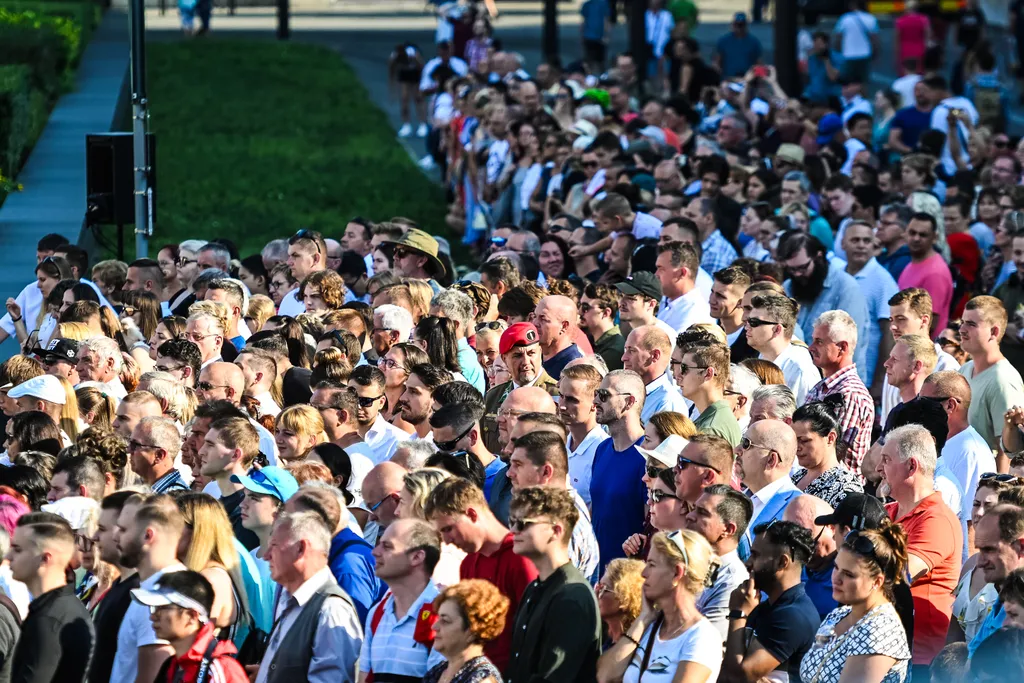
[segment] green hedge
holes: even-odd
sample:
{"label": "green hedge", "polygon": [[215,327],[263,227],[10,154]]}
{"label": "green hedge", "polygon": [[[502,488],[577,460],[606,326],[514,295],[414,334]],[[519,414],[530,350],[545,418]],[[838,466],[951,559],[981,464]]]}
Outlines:
{"label": "green hedge", "polygon": [[0,11],[5,10],[16,13],[27,13],[68,19],[80,28],[80,38],[77,49],[72,50],[73,54],[72,65],[76,65],[86,44],[102,18],[102,9],[99,5],[88,2],[69,2],[65,0],[58,2],[49,2],[45,0],[0,0]]}
{"label": "green hedge", "polygon": [[15,66],[0,66],[0,170],[4,175],[11,176],[20,166],[21,159],[29,142],[31,134],[31,114],[30,71],[28,67],[21,65]]}

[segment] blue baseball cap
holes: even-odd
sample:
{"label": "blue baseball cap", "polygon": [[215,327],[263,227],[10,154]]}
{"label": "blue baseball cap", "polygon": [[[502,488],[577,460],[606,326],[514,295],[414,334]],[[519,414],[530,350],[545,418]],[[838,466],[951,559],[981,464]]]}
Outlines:
{"label": "blue baseball cap", "polygon": [[838,114],[830,113],[822,117],[818,124],[818,130],[817,145],[822,146],[829,144],[833,139],[835,135],[843,129],[843,123],[841,118]]}
{"label": "blue baseball cap", "polygon": [[231,475],[231,481],[240,484],[247,490],[260,494],[274,496],[284,503],[298,491],[299,486],[293,475],[283,468],[272,466],[253,471],[249,476]]}

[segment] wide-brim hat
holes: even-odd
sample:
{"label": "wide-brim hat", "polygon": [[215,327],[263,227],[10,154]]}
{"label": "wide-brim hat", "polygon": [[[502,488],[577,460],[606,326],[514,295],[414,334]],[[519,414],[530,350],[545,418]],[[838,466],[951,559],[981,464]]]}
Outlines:
{"label": "wide-brim hat", "polygon": [[448,271],[442,261],[438,258],[439,246],[437,240],[427,233],[419,229],[411,228],[397,240],[386,240],[381,243],[415,251],[427,257],[430,265],[427,269],[442,277]]}

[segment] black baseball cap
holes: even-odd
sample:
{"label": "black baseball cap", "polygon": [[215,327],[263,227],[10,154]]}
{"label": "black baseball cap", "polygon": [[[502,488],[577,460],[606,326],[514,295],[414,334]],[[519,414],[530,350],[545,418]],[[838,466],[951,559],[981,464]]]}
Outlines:
{"label": "black baseball cap", "polygon": [[634,295],[639,294],[652,299],[656,301],[660,301],[663,295],[661,286],[659,281],[655,275],[646,271],[639,271],[628,277],[623,281],[614,286],[622,293],[628,295]]}
{"label": "black baseball cap", "polygon": [[831,514],[817,517],[814,525],[821,526],[839,524],[855,530],[878,529],[887,515],[883,505],[877,498],[860,492],[849,492]]}
{"label": "black baseball cap", "polygon": [[40,358],[44,363],[51,364],[59,361],[63,361],[71,363],[76,363],[79,355],[81,346],[79,342],[71,339],[57,338],[50,341],[45,349],[36,346],[31,352]]}

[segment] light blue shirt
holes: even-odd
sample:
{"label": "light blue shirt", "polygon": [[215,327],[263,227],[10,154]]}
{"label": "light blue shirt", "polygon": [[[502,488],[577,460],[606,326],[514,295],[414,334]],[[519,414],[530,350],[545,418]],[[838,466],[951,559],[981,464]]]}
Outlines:
{"label": "light blue shirt", "polygon": [[864,365],[858,365],[858,373],[866,387],[870,387],[875,373],[883,333],[877,321],[889,318],[889,299],[899,292],[899,287],[891,274],[872,257],[858,273],[853,276],[860,287],[868,308],[868,346]]}
{"label": "light blue shirt", "polygon": [[975,636],[968,645],[968,658],[970,659],[983,641],[1002,628],[1004,622],[1006,617],[1005,610],[1001,600],[996,603],[997,609],[993,608],[988,614],[982,622]]}
{"label": "light blue shirt", "polygon": [[674,386],[667,372],[646,386],[647,393],[641,414],[641,421],[645,425],[655,413],[667,411],[676,412],[688,415],[688,407],[679,389]]}
{"label": "light blue shirt", "polygon": [[[810,343],[813,338],[814,323],[821,314],[833,310],[844,310],[850,315],[859,331],[867,329],[869,320],[867,302],[856,281],[839,266],[831,264],[822,291],[816,300],[809,306],[805,306],[803,301],[797,317],[797,324],[803,332],[805,340]],[[853,359],[857,366],[859,375],[866,364],[866,354],[869,341],[868,335],[858,334],[858,340]],[[792,296],[792,280],[786,280],[784,287],[788,295]]]}
{"label": "light blue shirt", "polygon": [[726,554],[720,558],[720,564],[713,584],[700,593],[696,601],[695,605],[699,612],[710,621],[720,633],[724,643],[728,633],[728,627],[729,599],[734,589],[749,578],[749,572],[735,550]]}
{"label": "light blue shirt", "polygon": [[457,357],[461,371],[466,380],[476,388],[483,396],[486,392],[485,376],[474,349],[469,344],[467,338],[463,337],[458,340],[457,345],[458,348]]}

